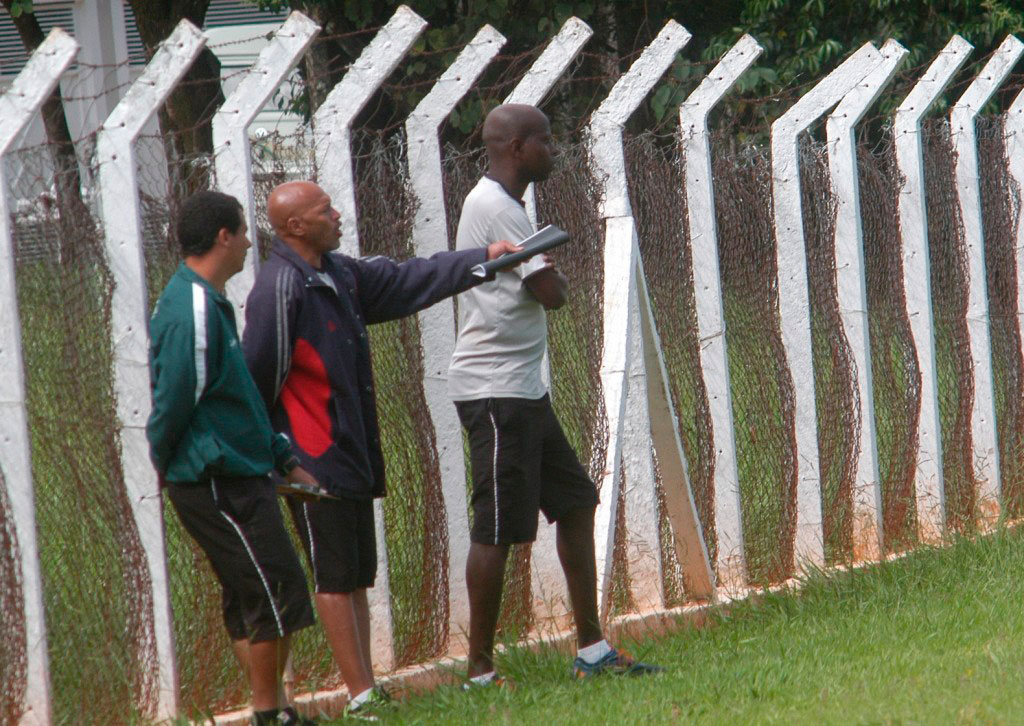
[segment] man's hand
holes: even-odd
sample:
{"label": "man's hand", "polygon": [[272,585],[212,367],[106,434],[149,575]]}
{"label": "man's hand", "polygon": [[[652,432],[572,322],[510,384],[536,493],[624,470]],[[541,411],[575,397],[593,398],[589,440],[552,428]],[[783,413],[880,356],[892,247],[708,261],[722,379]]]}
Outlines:
{"label": "man's hand", "polygon": [[301,466],[297,466],[284,477],[286,484],[300,485],[294,488],[283,486],[279,487],[278,493],[286,496],[290,496],[300,501],[315,501],[325,496],[329,496],[328,492],[322,488],[313,476]]}
{"label": "man's hand", "polygon": [[487,248],[487,260],[491,261],[505,254],[515,253],[521,251],[522,247],[506,240],[501,240],[490,244]]}
{"label": "man's hand", "polygon": [[568,299],[568,281],[558,269],[553,258],[544,254],[545,267],[538,270],[524,279],[523,283],[546,310],[554,310],[564,306]]}
{"label": "man's hand", "polygon": [[319,485],[315,478],[306,470],[302,466],[297,466],[284,477],[286,482],[293,483],[300,483],[319,487]]}

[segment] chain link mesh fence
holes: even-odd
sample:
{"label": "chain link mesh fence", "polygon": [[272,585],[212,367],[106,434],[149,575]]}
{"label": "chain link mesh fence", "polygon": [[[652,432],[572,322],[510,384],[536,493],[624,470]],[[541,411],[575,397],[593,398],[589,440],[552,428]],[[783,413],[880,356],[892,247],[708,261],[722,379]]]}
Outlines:
{"label": "chain link mesh fence", "polygon": [[25,693],[27,678],[27,630],[23,604],[23,579],[21,575],[21,554],[15,530],[15,523],[5,477],[0,471],[0,627],[6,635],[0,643],[0,723],[18,723],[25,711]]}
{"label": "chain link mesh fence", "polygon": [[969,276],[963,224],[956,194],[955,155],[948,120],[926,120],[922,127],[925,161],[926,199],[937,378],[940,417],[946,516],[948,525],[955,530],[969,530],[973,523],[976,500],[976,485],[971,457],[971,413],[974,391],[969,331],[966,320]]}
{"label": "chain link mesh fence", "polygon": [[792,567],[796,511],[796,454],[793,382],[789,376],[779,325],[776,259],[772,209],[770,160],[764,147],[739,147],[725,131],[714,132],[712,146],[715,204],[725,324],[731,386],[745,553],[748,573],[751,583],[771,583],[787,577]]}
{"label": "chain link mesh fence", "polygon": [[1017,236],[1021,208],[1019,192],[1010,175],[1005,140],[1006,136],[1005,117],[981,117],[977,127],[985,259],[989,305],[990,334],[996,409],[996,427],[998,439],[1002,503],[1007,516],[1017,518],[1024,510],[1024,461],[1021,456],[1024,451],[1024,425],[1021,336],[1018,314],[1019,286]]}
{"label": "chain link mesh fence", "polygon": [[918,438],[918,414],[921,404],[921,378],[907,311],[903,280],[902,243],[900,237],[898,195],[902,180],[896,166],[895,148],[891,134],[887,133],[882,141],[872,148],[862,143],[858,148],[858,163],[870,345],[872,384],[882,508],[882,533],[886,549],[891,552],[909,548],[917,539],[917,516],[914,487]]}
{"label": "chain link mesh fence", "polygon": [[113,282],[101,255],[100,225],[91,214],[72,218],[48,196],[52,171],[48,148],[27,148],[7,158],[20,169],[10,196],[23,201],[12,216],[39,543],[54,710],[58,723],[72,723],[94,710],[100,693],[104,720],[125,721],[151,707],[155,669],[150,577],[121,472],[111,375],[110,302]]}

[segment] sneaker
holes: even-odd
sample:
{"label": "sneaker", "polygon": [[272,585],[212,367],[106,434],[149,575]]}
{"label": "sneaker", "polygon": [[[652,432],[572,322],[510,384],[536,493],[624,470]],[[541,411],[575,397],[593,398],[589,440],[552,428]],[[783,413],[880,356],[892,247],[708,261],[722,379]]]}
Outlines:
{"label": "sneaker", "polygon": [[375,686],[367,700],[356,706],[346,705],[342,715],[342,719],[370,722],[379,721],[382,715],[394,708],[394,703],[390,695],[379,686]]}
{"label": "sneaker", "polygon": [[515,686],[514,682],[504,676],[497,674],[488,682],[481,684],[468,679],[462,686],[463,690],[469,692],[481,688],[493,688],[509,690],[514,690]]}
{"label": "sneaker", "polygon": [[317,720],[301,716],[293,707],[290,706],[278,712],[273,711],[261,713],[257,712],[253,713],[252,717],[250,722],[251,726],[317,726]]}
{"label": "sneaker", "polygon": [[573,662],[573,673],[576,679],[585,679],[605,673],[634,676],[661,672],[665,669],[658,666],[636,661],[623,651],[612,650],[595,663],[589,663],[578,656]]}

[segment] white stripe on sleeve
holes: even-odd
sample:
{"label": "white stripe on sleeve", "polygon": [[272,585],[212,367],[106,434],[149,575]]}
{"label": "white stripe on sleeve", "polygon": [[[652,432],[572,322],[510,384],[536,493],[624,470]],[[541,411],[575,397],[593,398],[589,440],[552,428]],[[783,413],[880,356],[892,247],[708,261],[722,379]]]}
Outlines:
{"label": "white stripe on sleeve", "polygon": [[207,380],[206,354],[208,348],[206,310],[206,300],[205,291],[200,283],[192,283],[193,299],[194,337],[194,350],[196,374],[196,382],[195,401],[198,402],[205,388]]}

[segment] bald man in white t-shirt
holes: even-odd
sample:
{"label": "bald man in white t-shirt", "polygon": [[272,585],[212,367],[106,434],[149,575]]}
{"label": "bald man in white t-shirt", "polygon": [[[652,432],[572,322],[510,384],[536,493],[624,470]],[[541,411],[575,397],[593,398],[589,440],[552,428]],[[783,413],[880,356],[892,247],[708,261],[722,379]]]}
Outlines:
{"label": "bald man in white t-shirt", "polygon": [[[596,488],[565,438],[540,375],[547,334],[545,310],[560,308],[567,300],[568,282],[548,256],[538,256],[458,296],[459,331],[449,371],[449,391],[470,441],[473,482],[472,505],[474,515],[466,573],[470,607],[469,685],[502,684],[493,664],[493,642],[500,606],[505,565],[510,544],[535,541],[540,510],[557,526],[557,547],[572,605],[579,650],[572,669],[581,678],[605,672],[640,674],[660,669],[637,662],[611,647],[603,637],[598,618],[593,523],[598,498]],[[553,167],[554,153],[549,120],[533,106],[505,105],[492,110],[484,122],[483,135],[490,169],[465,199],[457,235],[457,249],[484,247],[496,240],[522,241],[534,232],[521,199],[529,183],[546,180]]]}

